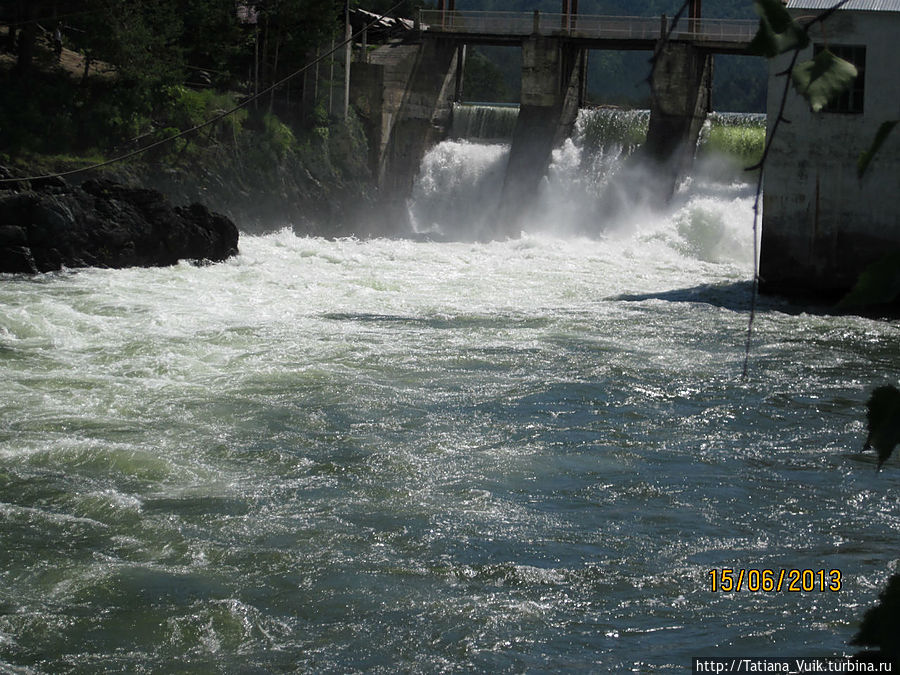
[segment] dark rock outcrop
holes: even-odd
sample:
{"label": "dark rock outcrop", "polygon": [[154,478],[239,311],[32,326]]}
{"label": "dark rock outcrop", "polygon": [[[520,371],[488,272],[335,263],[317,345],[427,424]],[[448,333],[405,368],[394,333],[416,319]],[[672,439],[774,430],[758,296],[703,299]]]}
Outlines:
{"label": "dark rock outcrop", "polygon": [[167,266],[182,260],[222,261],[238,252],[238,230],[229,219],[198,204],[174,208],[162,194],[154,190],[129,187],[105,179],[87,181],[80,187],[72,187],[61,179],[49,179],[26,186],[17,183],[19,191],[0,191],[0,273],[33,273],[88,266],[119,268],[135,266]]}

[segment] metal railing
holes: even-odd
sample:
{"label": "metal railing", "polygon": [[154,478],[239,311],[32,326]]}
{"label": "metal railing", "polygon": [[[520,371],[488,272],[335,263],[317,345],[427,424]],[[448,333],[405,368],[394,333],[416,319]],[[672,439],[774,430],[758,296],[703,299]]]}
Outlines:
{"label": "metal railing", "polygon": [[[547,36],[563,36],[590,39],[655,40],[668,31],[673,22],[673,18],[582,15],[543,13],[420,10],[418,16],[419,27],[422,31],[504,37],[526,36],[536,34]],[[749,43],[758,28],[758,20],[681,19],[670,37],[676,40],[706,41],[736,43]]]}

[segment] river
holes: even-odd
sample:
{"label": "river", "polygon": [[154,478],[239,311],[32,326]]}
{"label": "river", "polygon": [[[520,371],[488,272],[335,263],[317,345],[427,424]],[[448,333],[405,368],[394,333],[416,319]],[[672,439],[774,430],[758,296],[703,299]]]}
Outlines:
{"label": "river", "polygon": [[[775,298],[760,300],[746,383],[741,380],[752,276],[752,187],[698,177],[682,187],[666,214],[633,209],[629,218],[587,226],[596,190],[572,197],[573,182],[592,183],[577,143],[561,149],[541,200],[570,208],[554,227],[545,207],[521,236],[493,241],[471,222],[504,147],[451,141],[430,154],[410,207],[420,236],[408,239],[330,240],[297,236],[288,228],[241,239],[241,254],[223,264],[156,269],[86,270],[0,280],[0,671],[16,673],[183,672],[683,672],[694,655],[845,655],[860,618],[898,564],[900,469],[895,458],[876,474],[874,453],[863,451],[866,397],[876,385],[898,380],[897,323],[799,310]],[[713,591],[711,570],[825,570],[829,587],[797,592]],[[840,590],[832,590],[831,570],[840,570]]]}

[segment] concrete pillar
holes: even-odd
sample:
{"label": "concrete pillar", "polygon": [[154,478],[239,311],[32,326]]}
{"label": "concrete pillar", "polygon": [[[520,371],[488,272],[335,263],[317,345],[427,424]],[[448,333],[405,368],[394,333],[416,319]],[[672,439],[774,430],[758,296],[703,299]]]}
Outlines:
{"label": "concrete pillar", "polygon": [[460,44],[457,48],[456,67],[455,69],[456,75],[454,102],[460,102],[462,99],[464,83],[464,74],[466,59],[466,44]]}
{"label": "concrete pillar", "polygon": [[651,114],[647,140],[644,147],[644,157],[656,168],[659,185],[655,191],[662,202],[671,197],[680,177],[689,170],[693,160],[700,131],[710,108],[710,93],[712,70],[712,56],[686,43],[670,43],[664,46],[658,57],[651,84]]}
{"label": "concrete pillar", "polygon": [[571,134],[581,101],[583,66],[585,62],[585,51],[564,43],[556,38],[533,36],[523,43],[522,62],[522,85],[519,114],[513,138],[500,206],[500,223],[511,234],[516,234],[521,224],[521,216],[528,208],[549,165],[553,148],[561,143]]}
{"label": "concrete pillar", "polygon": [[[387,199],[405,199],[408,195],[425,152],[444,137],[449,122],[456,80],[457,56],[458,51],[456,42],[441,40],[427,40],[415,48],[414,57],[405,80],[384,84],[391,87],[384,97],[396,96],[400,100],[391,107],[385,106],[383,153],[377,160],[377,173],[379,185]],[[398,74],[406,71],[398,70]]]}

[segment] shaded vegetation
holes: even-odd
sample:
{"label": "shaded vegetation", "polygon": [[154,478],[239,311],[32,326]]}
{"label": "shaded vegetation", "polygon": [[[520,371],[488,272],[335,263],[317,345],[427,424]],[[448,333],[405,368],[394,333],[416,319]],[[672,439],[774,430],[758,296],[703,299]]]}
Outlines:
{"label": "shaded vegetation", "polygon": [[[519,103],[519,92],[518,87],[514,88],[504,76],[504,72],[489,56],[484,48],[474,48],[469,50],[466,58],[464,74],[464,98],[469,101],[482,102],[502,102]],[[498,50],[492,50],[496,54]]]}
{"label": "shaded vegetation", "polygon": [[[324,76],[304,82],[302,75],[267,93],[266,88],[303,68],[318,50],[343,33],[342,2],[334,0],[273,0],[235,4],[209,0],[162,0],[150,4],[139,0],[74,0],[62,11],[60,3],[38,0],[32,3],[0,4],[0,25],[8,26],[0,37],[0,110],[0,161],[32,174],[68,170],[149,147],[141,156],[103,171],[107,176],[157,187],[178,200],[202,200],[229,214],[245,227],[270,221],[304,224],[336,221],[337,232],[352,210],[369,198],[366,140],[356,119],[330,116],[323,101],[330,84]],[[210,123],[224,113],[249,102],[234,113]],[[160,143],[184,131],[185,136]],[[58,25],[61,44],[53,35]]]}
{"label": "shaded vegetation", "polygon": [[742,168],[750,167],[758,164],[762,158],[765,144],[766,134],[765,124],[762,119],[757,123],[753,123],[742,117],[737,123],[731,123],[721,118],[714,119],[705,133],[701,149],[701,154],[707,154],[712,152],[725,156]]}

